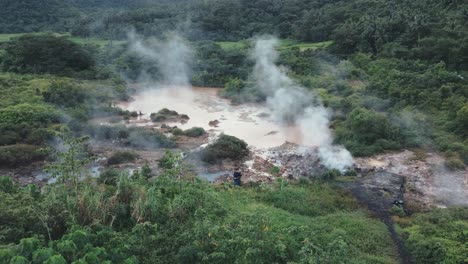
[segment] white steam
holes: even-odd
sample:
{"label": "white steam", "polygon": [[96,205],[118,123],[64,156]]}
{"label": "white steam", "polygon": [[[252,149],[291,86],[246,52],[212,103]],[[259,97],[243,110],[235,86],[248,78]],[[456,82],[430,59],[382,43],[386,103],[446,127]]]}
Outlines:
{"label": "white steam", "polygon": [[130,49],[135,52],[145,60],[150,61],[155,63],[160,73],[160,79],[161,85],[180,87],[185,87],[190,86],[191,69],[192,69],[191,65],[193,58],[193,52],[188,42],[176,33],[169,34],[165,40],[152,39],[150,40],[144,41],[133,32],[129,33]]}
{"label": "white steam", "polygon": [[329,127],[329,113],[314,94],[294,82],[287,74],[287,70],[276,65],[278,54],[275,48],[278,44],[278,39],[271,37],[264,37],[256,40],[254,48],[251,53],[251,58],[255,60],[255,64],[253,72],[251,76],[256,85],[267,97],[267,104],[272,111],[274,117],[279,121],[284,122],[295,123],[300,128],[303,138],[303,144],[318,147],[318,154],[323,164],[329,168],[344,171],[353,164],[353,159],[351,155],[344,147],[333,145],[333,138],[332,133]]}

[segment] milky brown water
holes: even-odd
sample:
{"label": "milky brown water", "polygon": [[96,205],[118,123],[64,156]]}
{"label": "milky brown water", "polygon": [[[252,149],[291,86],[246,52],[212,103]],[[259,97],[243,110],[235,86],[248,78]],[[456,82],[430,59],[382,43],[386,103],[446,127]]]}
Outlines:
{"label": "milky brown water", "polygon": [[[180,114],[186,114],[191,118],[186,124],[176,123],[166,123],[169,125],[175,125],[182,129],[186,129],[194,127],[202,127],[207,130],[213,129],[215,133],[223,133],[237,137],[247,142],[250,146],[254,146],[258,148],[268,148],[278,146],[287,141],[299,144],[303,143],[301,132],[297,127],[278,123],[269,115],[270,111],[265,105],[259,104],[252,104],[232,105],[229,100],[224,99],[218,96],[219,88],[181,87],[172,87],[168,88],[155,88],[142,91],[133,96],[133,101],[121,103],[120,107],[132,111],[140,111],[144,114],[143,118],[149,120],[149,115],[165,108],[176,111]],[[220,122],[218,127],[210,127],[208,123],[216,119]]]}

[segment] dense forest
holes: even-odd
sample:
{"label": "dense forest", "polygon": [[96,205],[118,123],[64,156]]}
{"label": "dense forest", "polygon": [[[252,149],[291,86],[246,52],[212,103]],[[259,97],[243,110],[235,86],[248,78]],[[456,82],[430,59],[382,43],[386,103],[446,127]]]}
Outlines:
{"label": "dense forest", "polygon": [[[193,86],[222,87],[220,95],[236,104],[265,102],[266,96],[255,85],[249,74],[254,66],[251,51],[255,37],[268,34],[280,38],[278,62],[299,85],[318,95],[323,105],[329,109],[335,143],[345,146],[356,158],[405,149],[441,153],[449,171],[467,170],[468,157],[468,2],[461,0],[256,0],[137,0],[2,0],[0,4],[0,173],[39,162],[54,179],[52,184],[28,184],[0,174],[0,263],[399,263],[401,256],[384,223],[360,204],[356,197],[339,186],[353,180],[337,170],[292,181],[278,177],[272,183],[255,183],[238,188],[229,183],[215,185],[199,179],[175,150],[178,146],[177,137],[159,131],[121,125],[96,125],[91,119],[110,118],[118,122],[137,117],[138,113],[116,107],[115,102],[128,99],[134,91],[132,84],[144,81],[157,81],[163,73],[153,59],[135,52],[129,40],[133,34],[145,39],[162,38],[175,31],[190,43],[193,53],[190,81]],[[468,263],[468,207],[426,208],[414,206],[409,210],[393,207],[390,213],[399,237],[415,263]],[[93,179],[87,169],[96,159],[91,146],[95,141],[116,142],[125,148],[168,149],[159,163],[162,171],[154,172],[145,164],[141,169],[128,172],[110,166]],[[249,153],[246,142],[224,134],[201,153],[203,162],[215,164],[220,159],[240,159]],[[107,162],[111,165],[138,160],[138,155],[129,151],[115,152]],[[195,138],[207,134],[201,127],[186,130],[174,129],[170,133]],[[168,118],[166,111],[155,113],[150,118]]]}

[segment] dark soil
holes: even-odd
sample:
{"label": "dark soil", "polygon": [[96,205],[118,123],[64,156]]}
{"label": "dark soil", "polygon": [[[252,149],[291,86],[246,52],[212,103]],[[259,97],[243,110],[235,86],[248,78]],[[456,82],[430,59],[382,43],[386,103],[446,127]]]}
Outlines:
{"label": "dark soil", "polygon": [[396,202],[403,200],[404,188],[405,180],[403,176],[383,171],[376,172],[373,172],[357,181],[342,183],[341,186],[351,192],[358,200],[362,205],[366,207],[387,226],[388,231],[397,248],[400,260],[400,263],[405,264],[413,263],[412,258],[406,247],[394,228],[394,224],[389,210],[394,204]]}

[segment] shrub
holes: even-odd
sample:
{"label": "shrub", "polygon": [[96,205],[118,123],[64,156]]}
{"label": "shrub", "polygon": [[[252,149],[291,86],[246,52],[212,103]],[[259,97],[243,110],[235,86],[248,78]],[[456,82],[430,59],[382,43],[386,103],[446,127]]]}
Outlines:
{"label": "shrub", "polygon": [[180,158],[180,154],[176,152],[169,151],[167,150],[164,155],[159,161],[158,163],[159,167],[164,169],[167,170],[173,169],[177,164],[176,164]]}
{"label": "shrub", "polygon": [[0,109],[0,145],[5,145],[19,143],[41,144],[52,136],[46,128],[49,125],[53,123],[58,123],[60,120],[60,114],[50,106],[38,104],[28,104],[23,104],[14,105]]}
{"label": "shrub", "polygon": [[453,207],[445,209],[435,209],[430,212],[426,213],[415,214],[412,219],[410,226],[404,229],[406,233],[406,244],[416,263],[465,263],[468,256],[468,249],[466,246],[466,230],[468,230],[468,208],[464,207]]}
{"label": "shrub", "polygon": [[40,249],[39,249],[34,252],[33,253],[33,263],[36,264],[43,263],[52,257],[54,253],[53,249],[49,248],[42,248]]}
{"label": "shrub", "polygon": [[70,80],[57,80],[52,82],[52,83],[48,90],[47,90],[42,93],[44,101],[60,106],[70,107],[74,107],[84,102],[86,95],[84,91],[83,93],[83,88],[78,86]]}
{"label": "shrub", "polygon": [[190,137],[199,137],[205,134],[206,132],[203,128],[199,127],[195,127],[188,129],[183,132],[184,135]]}
{"label": "shrub", "polygon": [[141,171],[141,176],[146,179],[149,179],[151,176],[152,171],[148,164],[146,162],[145,165],[142,166]]}
{"label": "shrub", "polygon": [[100,173],[99,177],[97,181],[102,184],[113,185],[115,186],[119,178],[119,173],[116,169],[110,168]]}
{"label": "shrub", "polygon": [[48,124],[53,123],[57,123],[60,117],[59,113],[51,107],[46,105],[34,104],[28,104],[27,103],[23,104],[13,105],[0,110],[0,124],[3,125],[11,124],[32,123]]}
{"label": "shrub", "polygon": [[9,263],[12,264],[29,264],[29,261],[24,257],[20,256],[16,256],[12,258]]}
{"label": "shrub", "polygon": [[18,145],[0,146],[0,167],[4,166],[5,167],[11,167],[29,164],[32,162],[43,160],[49,155],[48,150],[35,146],[31,145],[17,144]]}
{"label": "shrub", "polygon": [[6,44],[3,59],[2,67],[5,71],[9,71],[21,73],[40,73],[63,74],[70,74],[77,71],[89,70],[95,65],[91,55],[77,44],[63,37],[58,37],[51,34],[41,34],[39,35],[25,35],[13,40]]}
{"label": "shrub", "polygon": [[0,263],[9,263],[11,259],[15,256],[15,254],[13,250],[9,248],[0,248]]}
{"label": "shrub", "polygon": [[111,157],[107,160],[108,165],[122,164],[123,163],[132,162],[139,157],[137,153],[126,151],[119,151],[114,153],[113,153]]}
{"label": "shrub", "polygon": [[157,131],[147,129],[143,128],[133,128],[130,132],[128,139],[128,144],[134,147],[141,148],[172,148],[176,147],[176,143],[165,135]]}
{"label": "shrub", "polygon": [[150,117],[153,123],[154,122],[161,122],[166,120],[167,118],[167,116],[153,113],[151,113]]}
{"label": "shrub", "polygon": [[368,110],[364,108],[355,108],[348,116],[344,123],[338,123],[335,132],[336,132],[337,142],[343,144],[351,151],[353,155],[360,156],[367,156],[385,150],[390,150],[399,148],[402,142],[406,142],[404,136],[399,128],[391,123],[385,114],[378,113],[372,110]]}
{"label": "shrub", "polygon": [[271,168],[269,172],[270,174],[276,177],[278,177],[280,172],[280,168],[278,166],[275,166],[271,167]]}
{"label": "shrub", "polygon": [[222,134],[217,140],[202,150],[201,154],[201,158],[204,162],[213,164],[225,159],[240,160],[246,157],[249,153],[248,146],[246,142],[237,138],[233,136]]}
{"label": "shrub", "polygon": [[393,205],[390,209],[391,214],[394,215],[401,217],[405,216],[406,214],[404,210],[401,206],[395,205]]}
{"label": "shrub", "polygon": [[1,192],[10,193],[14,192],[15,188],[14,184],[10,177],[6,176],[0,176],[0,190]]}
{"label": "shrub", "polygon": [[175,127],[177,128],[172,129],[171,132],[173,135],[177,136],[184,135],[184,131],[182,129]]}
{"label": "shrub", "polygon": [[158,110],[158,114],[168,116],[177,116],[178,114],[178,112],[172,110],[166,109],[168,108],[165,108],[161,109],[159,112]]}
{"label": "shrub", "polygon": [[358,175],[356,171],[357,170],[351,169],[350,169],[346,171],[344,175],[347,176],[351,177],[356,176]]}
{"label": "shrub", "polygon": [[451,157],[447,157],[445,163],[447,167],[453,170],[462,170],[465,168],[465,164],[464,163],[461,159],[456,156],[449,156]]}
{"label": "shrub", "polygon": [[329,181],[333,180],[338,177],[341,176],[341,172],[339,170],[335,169],[330,169],[332,170],[329,170],[324,173],[319,177],[320,179],[325,181]]}
{"label": "shrub", "polygon": [[179,115],[176,111],[170,110],[166,108],[164,108],[162,109],[156,113],[151,113],[150,117],[153,122],[161,122],[171,117],[175,117]]}
{"label": "shrub", "polygon": [[97,125],[99,126],[91,126],[87,129],[89,134],[95,138],[101,140],[123,139],[124,139],[128,138],[129,134],[129,129],[124,126],[103,126]]}

